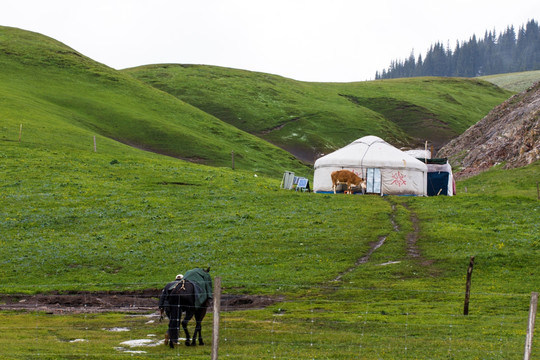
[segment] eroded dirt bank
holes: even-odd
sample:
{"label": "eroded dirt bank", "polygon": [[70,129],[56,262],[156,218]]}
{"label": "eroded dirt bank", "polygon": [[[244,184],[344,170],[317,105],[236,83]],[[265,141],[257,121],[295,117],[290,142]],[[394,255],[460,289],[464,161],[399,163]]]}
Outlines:
{"label": "eroded dirt bank", "polygon": [[[86,292],[58,293],[27,295],[23,294],[0,294],[0,310],[42,311],[55,314],[70,313],[132,312],[137,313],[145,313],[157,311],[158,298],[161,291],[156,289],[151,289],[140,291],[118,292]],[[251,295],[230,295],[222,294],[221,299],[221,311],[230,311],[263,308],[284,299],[276,297]]]}

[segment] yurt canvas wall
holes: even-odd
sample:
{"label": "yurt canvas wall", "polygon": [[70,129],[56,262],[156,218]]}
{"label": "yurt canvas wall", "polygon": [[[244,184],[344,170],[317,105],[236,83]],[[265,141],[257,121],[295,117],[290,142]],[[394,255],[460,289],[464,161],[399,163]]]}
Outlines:
{"label": "yurt canvas wall", "polygon": [[[379,190],[381,195],[408,195],[427,196],[427,167],[424,163],[396,148],[376,136],[367,136],[357,140],[346,146],[316,160],[314,167],[314,192],[323,193],[333,192],[330,174],[334,171],[344,169],[350,170],[364,178],[368,177],[368,193],[370,189]],[[372,186],[374,181],[379,181],[381,186]]]}

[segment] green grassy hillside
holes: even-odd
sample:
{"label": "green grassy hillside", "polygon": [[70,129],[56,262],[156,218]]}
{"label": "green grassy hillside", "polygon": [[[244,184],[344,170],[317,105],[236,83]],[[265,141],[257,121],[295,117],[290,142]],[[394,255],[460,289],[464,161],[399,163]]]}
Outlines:
{"label": "green grassy hillside", "polygon": [[[405,347],[416,358],[443,358],[450,350],[455,358],[480,358],[487,353],[494,358],[514,358],[522,350],[530,292],[539,290],[540,247],[536,182],[540,174],[538,163],[512,172],[496,169],[458,184],[458,196],[425,198],[327,195],[280,190],[277,178],[253,177],[253,173],[193,164],[147,152],[95,153],[52,143],[46,148],[22,142],[0,140],[0,293],[38,293],[103,290],[107,291],[155,289],[155,293],[176,274],[198,266],[212,266],[212,276],[221,276],[225,294],[249,294],[283,296],[285,300],[266,309],[223,313],[222,320],[224,339],[219,351],[234,358],[249,359],[254,353],[289,358],[318,358],[351,359],[361,350],[364,359],[400,358]],[[149,324],[148,318],[114,314],[52,315],[41,313],[0,312],[0,357],[23,358],[38,353],[47,358],[67,358],[75,353],[98,359],[117,358],[121,355],[110,350],[122,341],[165,332],[166,324]],[[470,255],[476,255],[471,317],[460,316],[463,303],[464,276]],[[178,355],[161,346],[148,349],[152,356],[173,357]],[[192,358],[208,358],[209,347],[199,347],[190,351]],[[109,334],[102,328],[129,327],[130,334]],[[383,236],[386,241],[363,263],[359,262]],[[210,340],[211,313],[204,322],[205,339]],[[411,238],[415,238],[418,257],[410,256]],[[70,343],[72,339],[88,339],[78,346]],[[511,189],[505,180],[512,177]]]}
{"label": "green grassy hillside", "polygon": [[170,95],[143,84],[132,77],[98,63],[54,40],[41,35],[12,28],[0,27],[0,139],[6,141],[18,140],[18,132],[22,123],[24,141],[42,147],[62,146],[66,151],[85,149],[91,151],[93,147],[93,136],[97,135],[99,152],[118,152],[130,151],[123,144],[195,162],[216,166],[231,166],[231,152],[235,151],[235,167],[276,176],[286,170],[304,171],[308,169],[286,152],[236,128]]}
{"label": "green grassy hillside", "polygon": [[365,135],[377,135],[396,145],[418,145],[428,140],[438,147],[459,134],[486,115],[492,108],[508,98],[512,94],[485,82],[467,79],[421,78],[349,83],[310,83],[296,81],[273,75],[211,66],[163,64],[139,67],[123,71],[157,88],[165,91],[237,127],[274,143],[300,157],[311,161],[322,153],[327,153]]}
{"label": "green grassy hillside", "polygon": [[[394,209],[392,205],[406,203],[418,212],[422,233],[421,248],[430,249],[430,257],[442,268],[457,260],[453,252],[437,252],[434,241],[443,237],[448,246],[460,246],[466,240],[471,254],[492,251],[492,245],[520,236],[513,251],[500,254],[508,264],[519,263],[520,251],[539,251],[536,182],[540,173],[539,163],[512,171],[496,169],[458,184],[458,196],[425,198],[328,195],[301,193],[279,189],[279,179],[256,177],[250,172],[216,168],[193,164],[147,152],[95,153],[52,143],[46,148],[23,142],[1,141],[0,146],[0,264],[1,292],[131,288],[156,287],[171,274],[193,266],[210,265],[237,290],[252,293],[273,291],[257,285],[279,280],[292,285],[311,284],[316,285],[335,277],[348,268],[383,234],[391,238],[379,253],[386,253],[382,262],[405,257],[406,230],[411,227],[408,208]],[[501,291],[524,284],[524,264],[520,263],[506,282],[497,285]],[[460,283],[462,275],[458,269],[446,272],[444,278]],[[531,277],[525,292],[540,285],[536,277]],[[391,215],[404,229],[400,232],[392,231]],[[486,243],[478,242],[484,228]],[[512,216],[508,218],[509,204],[513,204]],[[513,180],[511,187],[505,181],[510,175]],[[533,268],[540,257],[531,258]],[[420,277],[425,281],[441,281]]]}
{"label": "green grassy hillside", "polygon": [[516,73],[512,73],[492,75],[487,76],[479,77],[481,79],[492,83],[502,88],[515,92],[521,92],[527,89],[540,80],[540,70],[535,71],[531,71]]}

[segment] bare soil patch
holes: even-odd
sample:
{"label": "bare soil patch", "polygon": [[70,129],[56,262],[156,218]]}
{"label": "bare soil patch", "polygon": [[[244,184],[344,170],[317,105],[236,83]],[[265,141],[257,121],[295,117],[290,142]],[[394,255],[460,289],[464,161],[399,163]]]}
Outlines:
{"label": "bare soil patch", "polygon": [[[32,295],[22,294],[0,294],[0,310],[41,311],[54,314],[73,313],[94,313],[113,312],[146,313],[158,310],[158,297],[162,290],[152,289],[138,291],[112,292],[81,292],[36,294]],[[283,298],[257,295],[232,295],[222,294],[221,299],[221,311],[233,311],[238,310],[261,309],[283,300]]]}

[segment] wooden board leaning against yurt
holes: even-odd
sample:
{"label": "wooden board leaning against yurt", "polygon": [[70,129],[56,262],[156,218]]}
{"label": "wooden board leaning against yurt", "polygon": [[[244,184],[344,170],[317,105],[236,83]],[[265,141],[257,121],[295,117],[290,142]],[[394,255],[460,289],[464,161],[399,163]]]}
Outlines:
{"label": "wooden board leaning against yurt", "polygon": [[367,181],[367,192],[383,195],[404,195],[427,196],[427,166],[422,162],[391,145],[379,137],[373,136],[365,136],[353,142],[346,146],[316,160],[314,166],[314,179],[313,190],[317,193],[333,193],[331,175],[333,171],[345,169],[352,171]]}

